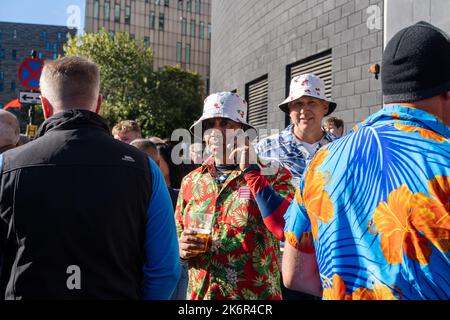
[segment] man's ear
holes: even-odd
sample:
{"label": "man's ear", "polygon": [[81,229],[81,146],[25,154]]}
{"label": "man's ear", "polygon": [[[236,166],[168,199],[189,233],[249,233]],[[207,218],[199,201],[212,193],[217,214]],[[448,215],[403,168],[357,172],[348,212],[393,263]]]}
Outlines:
{"label": "man's ear", "polygon": [[96,111],[94,111],[98,114],[100,112],[102,101],[102,95],[99,95],[97,101]]}
{"label": "man's ear", "polygon": [[443,94],[444,99],[444,103],[442,107],[442,115],[441,119],[446,126],[450,126],[450,91],[447,91],[447,92]]}
{"label": "man's ear", "polygon": [[450,101],[450,91],[446,91],[448,92],[444,93],[445,97],[447,101]]}
{"label": "man's ear", "polygon": [[327,102],[325,104],[325,111],[324,115],[326,115],[329,111],[330,104],[331,103]]}
{"label": "man's ear", "polygon": [[54,113],[54,109],[50,102],[43,96],[41,96],[41,100],[44,117],[46,119],[50,118],[53,114]]}

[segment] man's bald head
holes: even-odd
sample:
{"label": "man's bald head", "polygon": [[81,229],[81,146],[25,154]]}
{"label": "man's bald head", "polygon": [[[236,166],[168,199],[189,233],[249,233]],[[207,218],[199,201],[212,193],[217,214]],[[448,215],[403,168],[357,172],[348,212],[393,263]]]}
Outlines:
{"label": "man's bald head", "polygon": [[7,147],[11,147],[11,148],[16,146],[19,140],[20,134],[20,128],[19,123],[16,117],[11,113],[7,111],[0,110],[0,149]]}

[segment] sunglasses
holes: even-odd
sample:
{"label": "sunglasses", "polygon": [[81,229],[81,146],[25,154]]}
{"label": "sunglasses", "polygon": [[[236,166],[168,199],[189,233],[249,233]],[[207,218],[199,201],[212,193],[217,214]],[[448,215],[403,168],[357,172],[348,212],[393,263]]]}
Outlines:
{"label": "sunglasses", "polygon": [[[213,128],[214,128],[217,122],[215,119],[207,119],[202,122],[202,126],[203,132],[204,132]],[[234,122],[231,120],[223,118],[218,121],[220,127],[224,129],[230,128],[233,126]]]}

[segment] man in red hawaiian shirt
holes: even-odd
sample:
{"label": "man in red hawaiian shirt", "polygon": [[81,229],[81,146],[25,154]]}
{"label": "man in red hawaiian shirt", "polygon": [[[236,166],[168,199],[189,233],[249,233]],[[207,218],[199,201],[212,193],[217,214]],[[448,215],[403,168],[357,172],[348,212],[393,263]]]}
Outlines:
{"label": "man in red hawaiian shirt", "polygon": [[[255,153],[248,138],[242,138],[243,130],[252,129],[246,122],[247,104],[239,95],[229,92],[211,94],[206,100],[202,117],[191,127],[191,131],[201,130],[205,141],[212,155],[202,166],[189,174],[183,180],[176,209],[176,219],[179,237],[180,257],[184,262],[189,263],[189,277],[188,298],[196,299],[281,299],[279,255],[279,240],[283,238],[284,214],[294,195],[294,187],[290,184],[291,174],[285,169],[281,169],[276,172],[267,173],[262,166],[257,164]],[[189,230],[188,222],[191,213],[204,213],[208,212],[214,214],[212,230],[206,245],[196,237],[196,233]]]}

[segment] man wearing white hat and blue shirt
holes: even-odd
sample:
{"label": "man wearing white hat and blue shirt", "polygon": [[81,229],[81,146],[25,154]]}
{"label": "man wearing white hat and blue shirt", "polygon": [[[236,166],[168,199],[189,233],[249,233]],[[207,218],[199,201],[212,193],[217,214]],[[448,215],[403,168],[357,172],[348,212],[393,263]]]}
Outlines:
{"label": "man wearing white hat and blue shirt", "polygon": [[[329,115],[336,109],[336,104],[325,97],[325,87],[324,83],[318,76],[311,74],[303,74],[292,79],[290,86],[290,95],[278,106],[282,111],[289,114],[292,123],[279,134],[272,135],[260,141],[256,147],[257,152],[259,157],[267,161],[278,163],[289,170],[293,176],[292,183],[296,188],[299,184],[306,166],[320,148],[338,138],[322,129],[322,121],[324,117]],[[298,249],[306,252],[314,252],[312,237],[310,233],[305,235],[298,243]],[[288,290],[283,292],[286,299],[311,299],[306,295]],[[285,245],[281,242],[282,251]]]}
{"label": "man wearing white hat and blue shirt", "polygon": [[[256,156],[248,138],[242,139],[242,130],[254,128],[246,122],[247,104],[243,98],[232,92],[221,92],[209,96],[205,101],[203,115],[190,129],[197,136],[202,136],[212,155],[201,167],[188,174],[183,180],[175,212],[180,248],[180,258],[189,264],[189,276],[188,299],[238,299],[277,300],[281,299],[281,289],[279,251],[279,241],[283,236],[284,221],[283,216],[294,196],[294,188],[291,184],[291,175],[288,170],[283,168],[274,174],[265,174],[256,162]],[[212,231],[206,243],[195,237],[196,233],[189,229],[189,218],[197,214],[213,213]]]}
{"label": "man wearing white hat and blue shirt", "polygon": [[336,104],[328,99],[325,95],[325,87],[324,83],[318,76],[311,74],[303,74],[292,79],[290,86],[290,95],[278,106],[282,111],[289,114],[292,123],[279,134],[272,135],[260,141],[256,148],[258,155],[263,159],[279,161],[280,164],[289,169],[293,176],[293,184],[297,186],[302,176],[307,163],[311,160],[316,152],[324,145],[338,138],[333,135],[328,133],[322,129],[322,121],[324,117],[329,115],[336,109]]}

